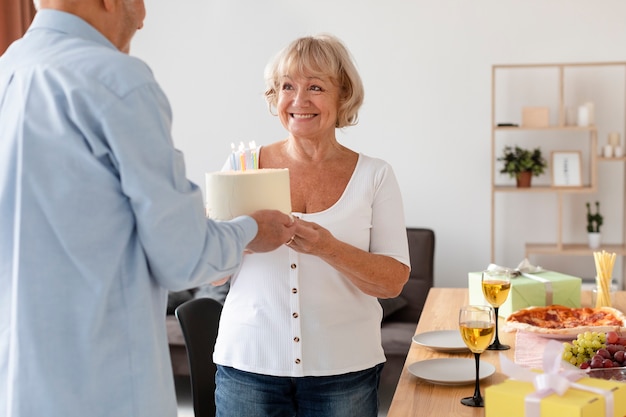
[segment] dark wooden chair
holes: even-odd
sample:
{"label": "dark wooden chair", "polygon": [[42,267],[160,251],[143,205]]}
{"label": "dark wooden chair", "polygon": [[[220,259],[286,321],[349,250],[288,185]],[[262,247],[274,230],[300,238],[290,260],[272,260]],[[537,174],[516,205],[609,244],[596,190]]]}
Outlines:
{"label": "dark wooden chair", "polygon": [[216,412],[215,405],[215,382],[216,366],[212,358],[215,343],[217,335],[222,306],[218,301],[210,298],[197,298],[186,302],[176,308],[175,314],[180,324],[185,342],[189,365],[194,413],[195,417],[214,417]]}

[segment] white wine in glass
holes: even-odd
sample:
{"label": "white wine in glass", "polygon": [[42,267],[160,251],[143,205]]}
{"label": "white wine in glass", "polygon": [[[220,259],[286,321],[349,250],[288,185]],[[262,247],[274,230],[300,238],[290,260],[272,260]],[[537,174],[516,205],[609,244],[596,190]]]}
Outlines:
{"label": "white wine in glass", "polygon": [[506,350],[510,349],[510,346],[500,343],[498,332],[498,308],[507,300],[511,286],[511,278],[513,273],[510,269],[483,270],[481,284],[483,293],[486,300],[495,310],[496,319],[495,336],[494,342],[487,348],[490,350]]}
{"label": "white wine in glass", "polygon": [[461,399],[461,403],[468,406],[477,407],[484,407],[484,402],[480,392],[480,379],[479,375],[480,355],[490,344],[494,336],[496,321],[496,317],[494,309],[489,306],[482,306],[468,305],[461,308],[459,314],[459,327],[462,338],[470,350],[474,353],[476,368],[475,390],[473,396]]}

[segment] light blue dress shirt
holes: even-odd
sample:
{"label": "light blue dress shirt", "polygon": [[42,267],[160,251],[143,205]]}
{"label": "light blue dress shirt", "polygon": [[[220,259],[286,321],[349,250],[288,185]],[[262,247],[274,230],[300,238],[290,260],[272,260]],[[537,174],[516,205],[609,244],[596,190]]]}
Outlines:
{"label": "light blue dress shirt", "polygon": [[202,195],[198,187],[186,179],[182,154],[174,148],[170,134],[171,113],[168,101],[145,63],[119,52],[106,38],[84,21],[70,14],[51,10],[40,10],[27,34],[0,57],[0,417],[84,417],[88,416],[135,417],[176,416],[176,402],[165,328],[166,291],[194,287],[233,273],[241,262],[243,249],[258,231],[253,218],[242,217],[230,222],[216,223],[205,219]]}

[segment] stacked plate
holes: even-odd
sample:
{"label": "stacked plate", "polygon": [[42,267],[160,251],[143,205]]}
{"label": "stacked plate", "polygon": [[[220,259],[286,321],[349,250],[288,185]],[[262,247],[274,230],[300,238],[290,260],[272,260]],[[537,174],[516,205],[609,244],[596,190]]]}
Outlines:
{"label": "stacked plate", "polygon": [[[408,371],[415,376],[428,382],[441,385],[462,385],[473,384],[475,381],[475,360],[467,358],[439,358],[427,360],[419,361],[408,366]],[[422,333],[418,334],[413,337],[413,342],[419,345],[439,352],[454,353],[469,352],[469,350],[463,341],[458,330],[442,330]],[[479,369],[479,378],[483,379],[488,377],[495,373],[495,368],[492,364],[481,361]]]}

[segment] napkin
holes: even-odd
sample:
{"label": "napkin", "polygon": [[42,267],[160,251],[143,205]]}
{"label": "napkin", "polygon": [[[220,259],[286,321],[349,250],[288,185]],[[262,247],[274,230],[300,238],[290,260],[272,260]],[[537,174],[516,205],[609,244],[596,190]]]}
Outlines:
{"label": "napkin", "polygon": [[550,339],[530,333],[518,331],[516,334],[516,338],[514,356],[514,362],[518,365],[534,369],[541,369],[543,364],[543,356],[546,344],[548,343]]}

